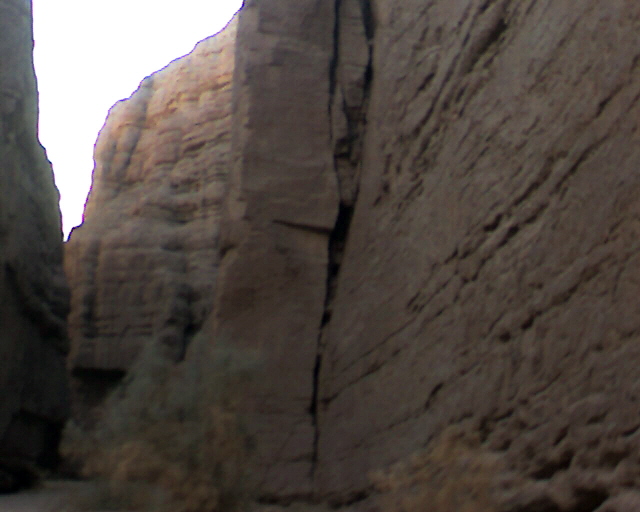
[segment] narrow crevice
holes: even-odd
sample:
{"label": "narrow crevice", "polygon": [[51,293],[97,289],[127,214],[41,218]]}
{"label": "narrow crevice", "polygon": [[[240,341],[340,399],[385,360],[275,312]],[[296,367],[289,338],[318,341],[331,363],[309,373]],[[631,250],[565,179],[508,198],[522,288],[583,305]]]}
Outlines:
{"label": "narrow crevice", "polygon": [[428,397],[423,406],[423,411],[427,411],[432,405],[438,394],[442,389],[444,387],[444,383],[443,382],[439,382],[431,391]]}
{"label": "narrow crevice", "polygon": [[375,29],[375,22],[372,10],[371,0],[359,0],[361,10],[362,14],[362,18],[365,32],[368,41],[372,41],[374,35]]}
{"label": "narrow crevice", "polygon": [[[333,228],[329,234],[327,273],[323,313],[318,330],[317,349],[313,373],[313,388],[309,411],[314,431],[312,458],[311,477],[315,475],[319,453],[319,428],[318,421],[320,400],[319,383],[323,361],[325,329],[331,320],[332,307],[336,292],[343,258],[348,238],[358,193],[358,183],[361,160],[362,141],[366,124],[366,114],[373,75],[372,60],[372,40],[374,32],[374,24],[370,0],[357,0],[360,10],[363,30],[368,46],[367,60],[362,72],[362,102],[358,105],[348,105],[344,97],[336,113],[336,96],[340,83],[341,32],[343,28],[341,21],[346,0],[335,0],[334,7],[333,53],[329,65],[329,89],[328,106],[330,133],[333,155],[333,165],[338,185],[339,197],[338,213]],[[348,129],[346,138],[339,138],[333,133],[334,115],[345,115]]]}
{"label": "narrow crevice", "polygon": [[[324,308],[318,332],[316,355],[313,373],[312,395],[309,410],[314,431],[311,461],[311,478],[314,479],[319,453],[319,427],[318,423],[319,405],[319,383],[323,354],[322,340],[324,327],[330,320],[330,312],[327,307],[330,297],[332,273],[337,276],[339,268],[335,268],[335,263],[332,257],[332,247],[335,229],[338,223],[338,218],[329,238],[327,282],[325,293]],[[328,111],[330,136],[333,144],[334,135],[332,129],[333,123],[333,115],[332,111],[336,88],[339,60],[340,36],[340,19],[342,0],[335,0],[334,7],[334,21],[332,54],[329,64],[329,95],[327,107]],[[337,172],[334,158],[334,170]]]}
{"label": "narrow crevice", "polygon": [[504,18],[500,18],[490,30],[475,42],[475,48],[471,48],[471,54],[467,57],[463,71],[465,73],[470,73],[483,56],[487,54],[498,42],[508,27]]}
{"label": "narrow crevice", "polygon": [[353,213],[353,208],[342,204],[333,230],[329,239],[329,252],[326,287],[324,305],[324,309],[319,328],[317,344],[317,350],[313,374],[313,386],[310,410],[314,432],[312,459],[312,477],[315,472],[318,455],[319,432],[318,423],[319,393],[319,381],[323,355],[323,342],[324,328],[331,320],[331,307],[336,291],[339,274]]}
{"label": "narrow crevice", "polygon": [[192,341],[201,329],[201,323],[194,319],[192,299],[188,300],[188,314],[187,321],[183,328],[182,344],[179,348],[179,354],[178,352],[177,362],[181,362],[185,360],[189,347]]}
{"label": "narrow crevice", "polygon": [[330,318],[330,308],[336,293],[337,282],[349,232],[353,215],[353,207],[341,203],[335,226],[329,241],[329,259],[325,303],[325,314],[329,312],[329,317],[323,320],[321,327],[324,327],[328,322]]}
{"label": "narrow crevice", "polygon": [[329,101],[328,103],[329,115],[331,118],[331,110],[335,93],[337,81],[337,75],[339,59],[340,31],[340,14],[342,2],[344,0],[335,0],[334,9],[334,20],[333,43],[333,50],[331,59],[329,65]]}
{"label": "narrow crevice", "polygon": [[312,398],[310,408],[310,412],[312,419],[312,424],[314,431],[312,454],[312,460],[311,477],[314,477],[319,455],[319,439],[318,416],[319,392],[319,384],[320,370],[322,362],[322,354],[319,350],[317,351],[313,373],[313,383]]}
{"label": "narrow crevice", "polygon": [[330,230],[324,227],[320,226],[313,226],[313,225],[276,219],[276,220],[271,221],[275,224],[298,230],[305,231],[322,235],[330,234]]}

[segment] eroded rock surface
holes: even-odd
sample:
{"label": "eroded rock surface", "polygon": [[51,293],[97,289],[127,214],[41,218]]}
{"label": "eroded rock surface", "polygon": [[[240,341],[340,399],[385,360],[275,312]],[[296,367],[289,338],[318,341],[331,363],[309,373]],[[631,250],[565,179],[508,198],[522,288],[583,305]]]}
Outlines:
{"label": "eroded rock surface", "polygon": [[[216,127],[208,127],[196,155],[230,171],[227,187],[216,187],[215,201],[194,205],[189,214],[204,216],[196,232],[210,241],[195,272],[184,271],[192,257],[180,233],[195,233],[177,212],[175,200],[192,196],[171,193],[171,180],[188,179],[191,158],[182,150],[190,119],[151,78],[131,100],[114,110],[98,145],[94,191],[88,206],[85,226],[71,237],[69,273],[78,284],[71,319],[78,346],[75,368],[125,370],[146,339],[166,337],[168,346],[184,347],[185,324],[198,331],[215,295],[206,331],[212,341],[259,353],[261,378],[248,389],[241,409],[254,443],[260,502],[275,507],[322,505],[367,510],[382,508],[395,489],[422,487],[464,496],[473,481],[496,487],[495,509],[514,512],[572,512],[627,509],[637,501],[631,490],[640,486],[640,417],[637,409],[640,317],[636,299],[640,270],[639,229],[640,7],[633,2],[476,0],[391,3],[383,0],[247,0],[240,15],[232,86],[229,73],[218,100],[225,113],[224,158],[219,159]],[[451,467],[484,475],[441,473],[434,481],[420,464],[446,454],[461,458]],[[457,436],[440,451],[441,433],[455,427]],[[161,125],[175,118],[174,131],[151,128],[149,118]],[[180,109],[150,107],[161,96]],[[386,471],[397,462],[406,462],[409,470]]]}
{"label": "eroded rock surface", "polygon": [[[500,499],[510,510],[591,510],[636,483],[639,416],[635,408],[638,318],[633,293],[637,277],[638,103],[638,7],[622,0],[604,7],[595,2],[471,2],[336,2],[332,12],[322,2],[247,2],[241,19],[235,87],[238,92],[234,154],[240,154],[232,171],[213,335],[263,348],[274,368],[259,391],[259,446],[266,466],[265,499],[274,502],[331,500],[336,505],[354,503],[371,494],[371,472],[417,453],[449,425],[461,425],[507,465],[502,471],[516,476]],[[312,435],[304,412],[309,397]]]}
{"label": "eroded rock surface", "polygon": [[463,423],[525,480],[511,499],[511,510],[593,510],[611,495],[638,485],[640,444],[637,383],[639,316],[636,296],[640,275],[639,230],[640,151],[638,128],[640,109],[640,5],[621,0],[608,3],[555,1],[372,2],[375,22],[372,81],[361,165],[360,190],[342,264],[320,372],[319,459],[316,484],[321,491],[344,497],[367,494],[369,472],[420,451],[448,425]]}
{"label": "eroded rock surface", "polygon": [[75,376],[78,412],[96,403],[131,366],[142,348],[154,339],[163,344],[176,360],[181,359],[191,338],[199,329],[210,308],[217,271],[218,225],[221,200],[229,164],[230,141],[231,87],[234,59],[235,23],[231,23],[223,32],[199,43],[192,53],[175,61],[162,70],[146,78],[132,97],[117,104],[112,108],[96,144],[92,191],[87,202],[83,225],[73,231],[66,248],[65,267],[72,286],[72,312],[69,319],[70,334],[73,340],[70,364]]}
{"label": "eroded rock surface", "polygon": [[54,464],[58,435],[68,411],[67,383],[64,360],[68,347],[65,324],[68,307],[68,294],[62,271],[62,239],[57,191],[54,185],[51,167],[37,137],[37,94],[32,55],[33,46],[30,2],[22,0],[3,0],[0,4],[0,360],[0,491],[19,484],[20,475],[28,479],[26,467],[32,464]]}

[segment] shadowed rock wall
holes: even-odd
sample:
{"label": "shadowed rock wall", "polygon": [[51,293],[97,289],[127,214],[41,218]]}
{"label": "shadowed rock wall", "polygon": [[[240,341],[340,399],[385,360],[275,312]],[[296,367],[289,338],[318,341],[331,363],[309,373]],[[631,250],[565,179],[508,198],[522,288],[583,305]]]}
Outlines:
{"label": "shadowed rock wall", "polygon": [[273,370],[257,390],[258,446],[266,467],[265,500],[275,502],[332,500],[334,505],[360,502],[373,492],[370,472],[418,453],[448,425],[460,425],[520,478],[502,498],[514,510],[545,504],[543,510],[590,510],[634,484],[640,462],[636,457],[640,419],[635,411],[638,316],[633,296],[637,279],[638,99],[638,28],[640,8],[622,0],[611,4],[559,2],[413,2],[398,5],[382,2],[293,2],[247,2],[241,19],[237,53],[234,157],[216,302],[214,336],[263,348]]}
{"label": "shadowed rock wall", "polygon": [[320,491],[357,497],[369,492],[368,472],[418,452],[449,424],[463,424],[522,478],[510,510],[595,510],[607,497],[638,485],[640,421],[637,408],[640,317],[636,298],[640,273],[639,219],[640,5],[622,0],[604,4],[594,1],[444,1],[373,2],[375,25],[373,67],[358,200],[347,240],[320,370],[319,463],[316,482]]}
{"label": "shadowed rock wall", "polygon": [[58,434],[69,410],[64,358],[68,348],[65,323],[68,306],[67,290],[62,271],[62,239],[57,191],[54,185],[51,167],[37,138],[37,94],[32,55],[32,23],[30,2],[23,0],[1,0],[0,5],[0,373],[0,488],[11,487],[13,478],[2,472],[7,466],[16,469],[26,463],[54,464]]}

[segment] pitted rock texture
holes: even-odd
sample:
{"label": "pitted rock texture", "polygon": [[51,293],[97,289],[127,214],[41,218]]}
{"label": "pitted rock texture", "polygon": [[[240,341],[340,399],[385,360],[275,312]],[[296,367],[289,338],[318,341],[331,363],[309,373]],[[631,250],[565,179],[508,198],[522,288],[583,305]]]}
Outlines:
{"label": "pitted rock texture", "polygon": [[117,104],[112,108],[96,144],[92,190],[87,203],[82,226],[73,231],[65,251],[65,268],[72,287],[72,312],[69,318],[69,329],[73,341],[70,364],[75,376],[78,412],[82,416],[129,369],[144,346],[154,341],[162,343],[177,361],[181,359],[191,338],[199,329],[211,306],[217,270],[218,225],[221,200],[229,164],[232,77],[234,61],[235,22],[222,32],[199,43],[193,52],[145,79],[132,97]]}
{"label": "pitted rock texture", "polygon": [[358,197],[337,282],[319,378],[319,458],[315,482],[322,495],[361,496],[369,491],[368,473],[418,452],[449,425],[463,422],[523,480],[512,491],[510,510],[574,511],[595,509],[609,497],[640,485],[638,378],[640,318],[636,296],[640,277],[639,226],[640,5],[622,0],[604,4],[594,1],[444,1],[373,2],[374,22],[372,79]]}
{"label": "pitted rock texture", "polygon": [[59,431],[68,413],[68,400],[65,357],[68,347],[65,324],[68,307],[68,292],[62,272],[62,240],[58,194],[53,181],[51,166],[37,137],[37,93],[32,54],[33,47],[31,5],[27,0],[3,0],[0,5],[0,153],[0,388],[2,395],[0,402],[0,491],[18,484],[11,474],[28,476],[25,467],[35,463],[54,464]]}

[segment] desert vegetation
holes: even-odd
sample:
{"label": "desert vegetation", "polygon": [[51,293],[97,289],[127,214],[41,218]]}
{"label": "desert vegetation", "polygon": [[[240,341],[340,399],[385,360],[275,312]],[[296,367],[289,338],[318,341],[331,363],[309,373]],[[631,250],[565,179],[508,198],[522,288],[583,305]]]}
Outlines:
{"label": "desert vegetation", "polygon": [[499,512],[497,495],[501,483],[504,469],[499,455],[490,451],[482,446],[479,437],[459,426],[453,426],[446,429],[430,443],[427,448],[385,470],[372,473],[371,477],[375,490],[381,494],[381,510],[388,512]]}
{"label": "desert vegetation", "polygon": [[119,389],[108,398],[100,419],[93,428],[82,427],[76,422],[70,422],[66,430],[62,447],[63,455],[76,466],[81,475],[96,482],[92,491],[80,497],[76,505],[78,509],[91,510],[101,509],[170,511],[175,512],[233,511],[239,509],[250,495],[250,486],[245,470],[250,443],[238,411],[239,390],[255,371],[256,359],[228,348],[213,349],[204,340],[196,338],[192,344],[190,357],[177,365],[157,347],[150,347]]}

